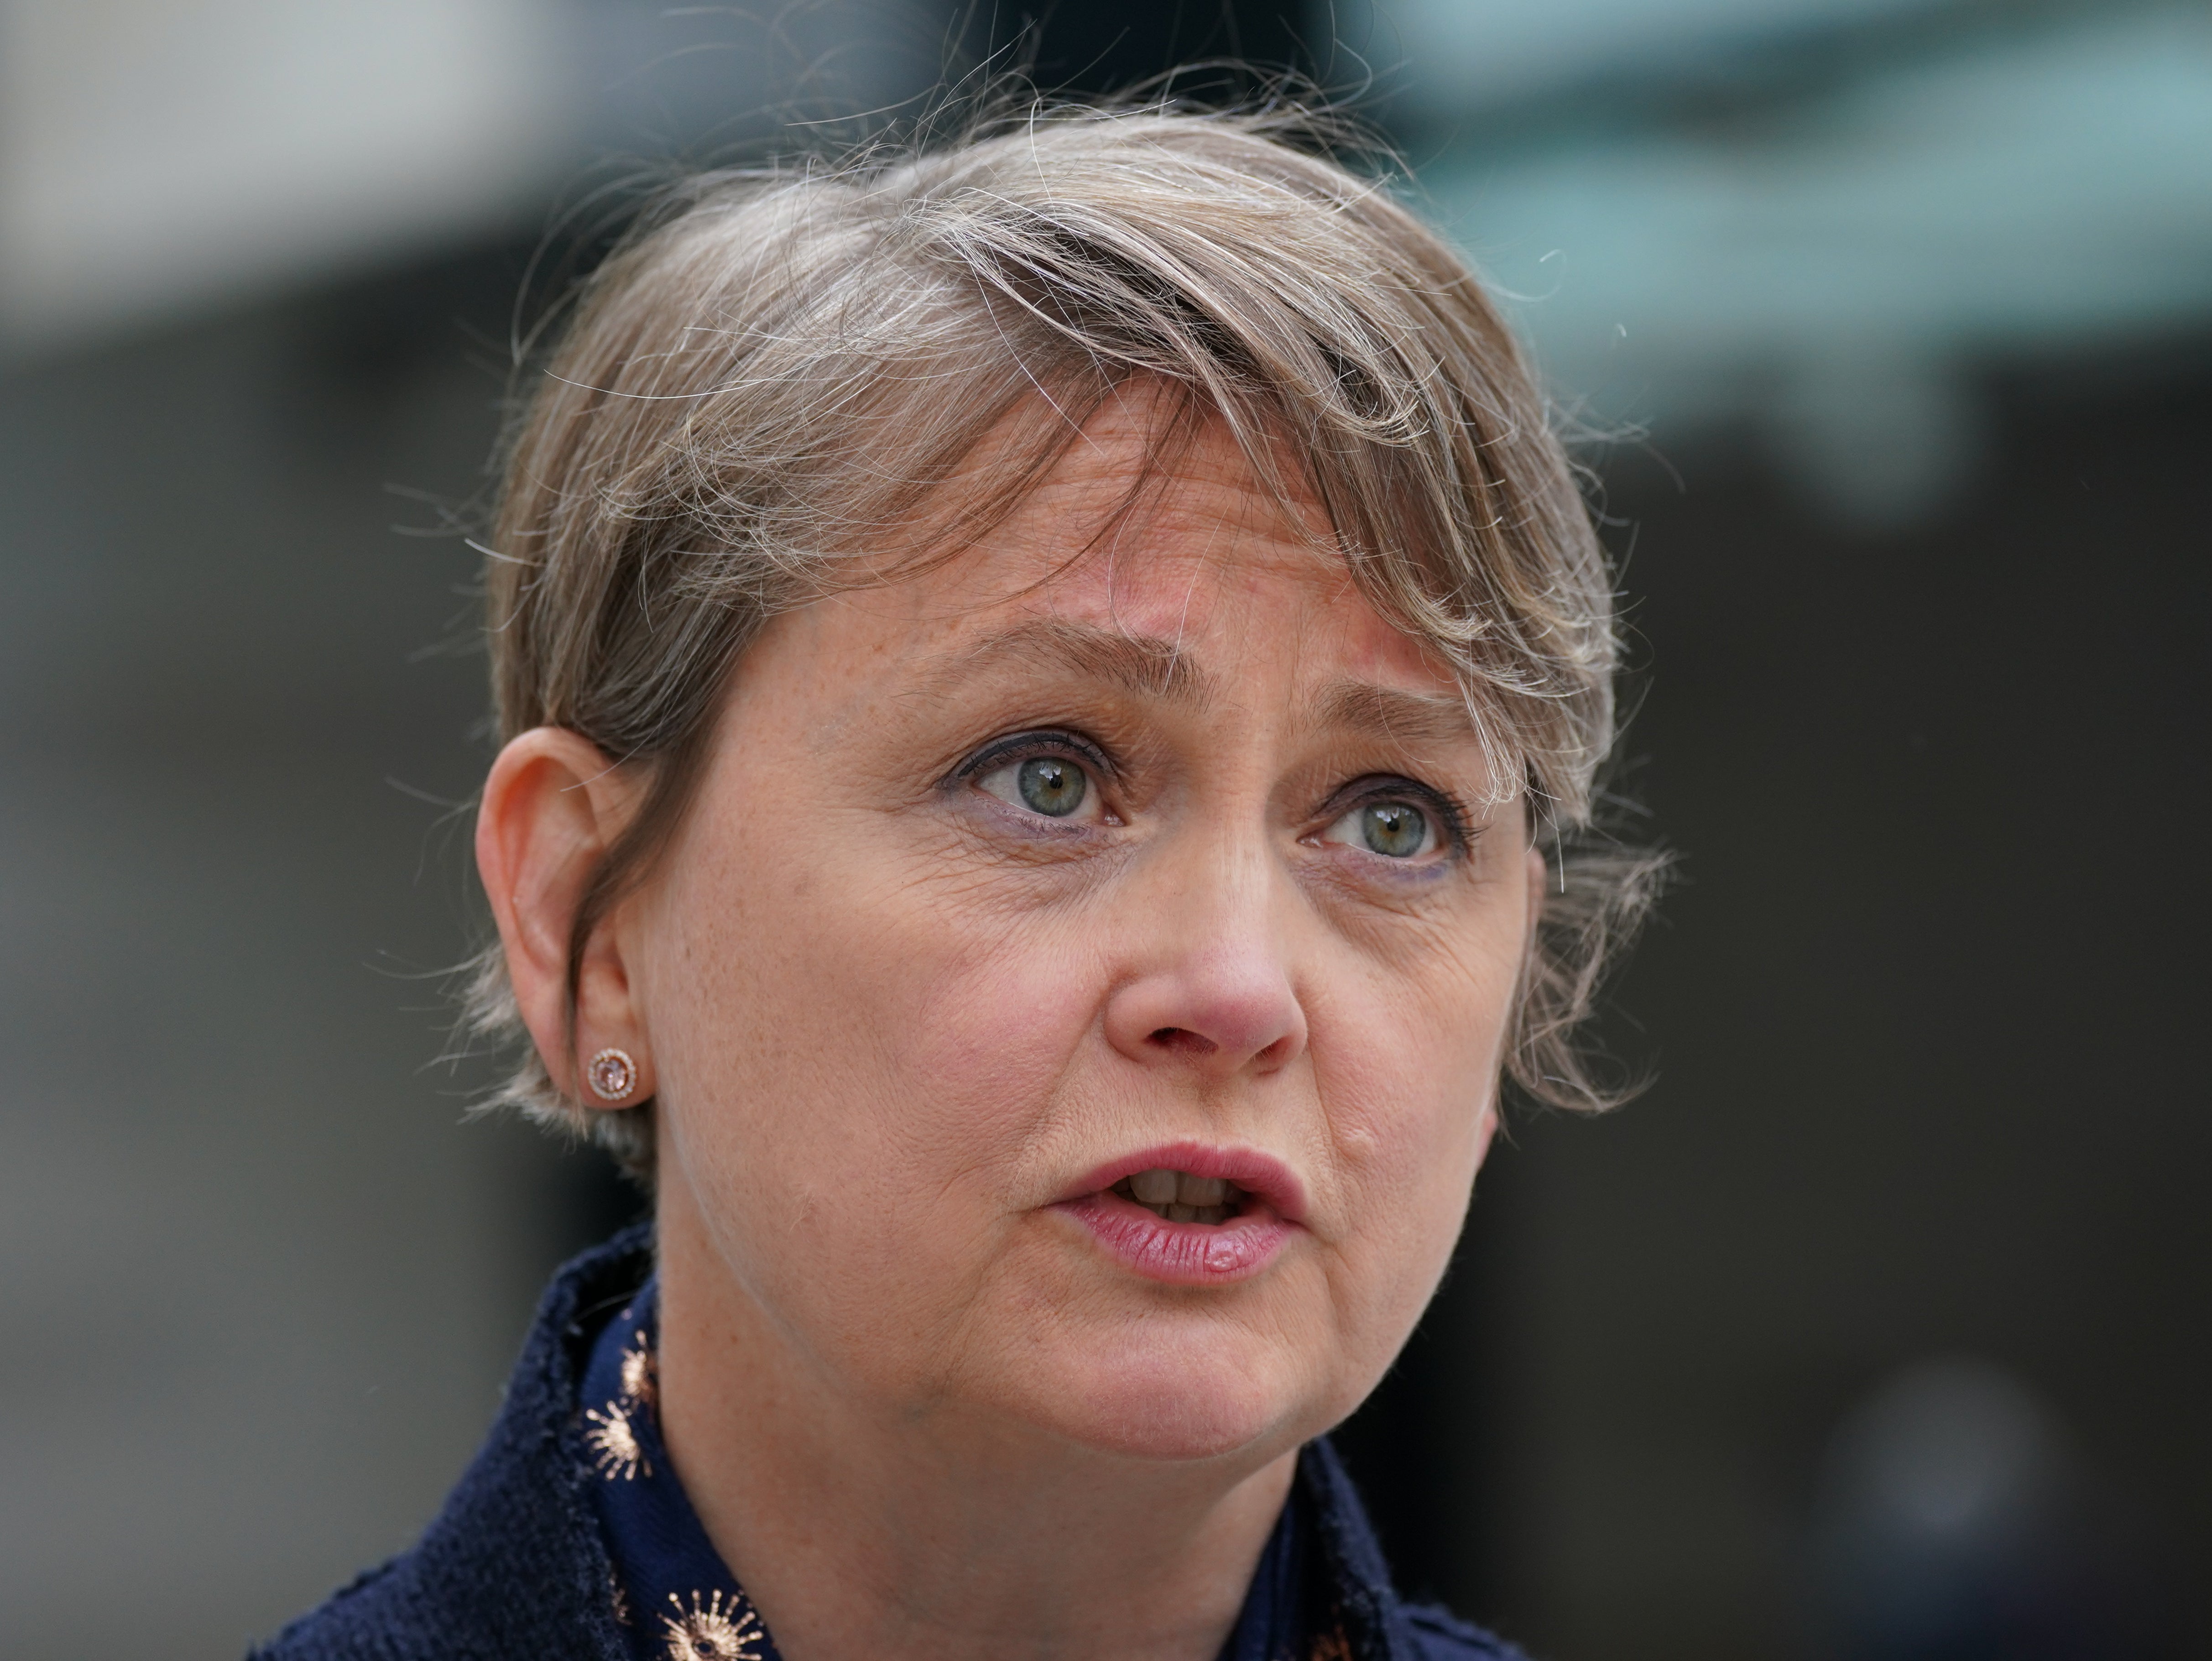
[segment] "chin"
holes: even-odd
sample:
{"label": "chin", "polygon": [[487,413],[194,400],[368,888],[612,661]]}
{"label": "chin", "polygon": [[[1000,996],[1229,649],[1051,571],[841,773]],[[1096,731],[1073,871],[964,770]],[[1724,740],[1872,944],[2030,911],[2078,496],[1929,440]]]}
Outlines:
{"label": "chin", "polygon": [[1239,1353],[1249,1346],[1188,1343],[1168,1346],[1143,1339],[1070,1358],[1057,1378],[1041,1381],[1038,1417],[1055,1433],[1098,1451],[1131,1457],[1177,1462],[1225,1459],[1256,1453],[1268,1458],[1297,1445],[1327,1424],[1282,1357]]}

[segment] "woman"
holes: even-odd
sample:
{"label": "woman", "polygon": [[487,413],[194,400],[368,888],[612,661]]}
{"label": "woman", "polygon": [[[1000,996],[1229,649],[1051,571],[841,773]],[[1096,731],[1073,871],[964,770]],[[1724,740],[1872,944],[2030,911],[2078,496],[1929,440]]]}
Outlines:
{"label": "woman", "polygon": [[528,1037],[508,1098],[550,1124],[587,1126],[656,1196],[654,1223],[566,1268],[549,1292],[490,1442],[421,1543],[278,1638],[268,1656],[1433,1658],[1510,1653],[1474,1628],[1399,1602],[1324,1433],[1359,1403],[1397,1354],[1443,1274],[1495,1124],[1501,1075],[1546,1100],[1596,1102],[1565,1037],[1637,893],[1636,870],[1571,857],[1612,734],[1609,579],[1566,464],[1506,332],[1464,266],[1389,197],[1250,117],[1063,112],[918,155],[703,179],[597,272],[512,446],[489,563],[489,635],[504,745],[483,794],[477,853],[500,936],[474,994],[479,1025]]}

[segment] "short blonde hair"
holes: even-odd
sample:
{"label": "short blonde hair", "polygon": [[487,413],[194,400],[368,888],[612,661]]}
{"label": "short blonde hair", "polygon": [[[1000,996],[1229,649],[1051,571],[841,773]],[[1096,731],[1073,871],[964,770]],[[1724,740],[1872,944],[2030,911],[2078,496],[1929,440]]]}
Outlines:
{"label": "short blonde hair", "polygon": [[[502,739],[541,724],[572,728],[648,781],[640,811],[590,881],[571,936],[571,1010],[578,954],[611,904],[647,873],[694,794],[732,666],[769,618],[849,581],[884,580],[863,557],[928,522],[936,557],[955,556],[1042,478],[1089,415],[1133,379],[1168,391],[1152,450],[1157,471],[1206,423],[1226,423],[1267,491],[1324,510],[1328,546],[1381,612],[1453,666],[1498,778],[1522,789],[1556,861],[1539,940],[1523,978],[1507,1072],[1533,1098],[1584,1108],[1612,1099],[1569,1036],[1589,1011],[1600,971],[1649,901],[1656,866],[1590,837],[1598,774],[1614,742],[1617,640],[1610,571],[1565,451],[1516,342],[1468,266],[1379,184],[1316,152],[1310,114],[1036,106],[938,142],[694,178],[670,195],[586,283],[509,446],[487,569],[493,683]],[[589,1112],[563,1098],[525,1036],[496,946],[480,958],[465,1016],[475,1032],[521,1042],[521,1062],[498,1095],[544,1123],[589,1130],[641,1179],[651,1180],[652,1108]],[[1057,411],[954,501],[933,493],[1026,403]]]}

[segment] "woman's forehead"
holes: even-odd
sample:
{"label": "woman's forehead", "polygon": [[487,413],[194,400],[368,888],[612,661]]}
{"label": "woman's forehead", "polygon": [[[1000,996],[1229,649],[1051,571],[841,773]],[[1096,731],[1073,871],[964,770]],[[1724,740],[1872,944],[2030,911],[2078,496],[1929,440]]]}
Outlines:
{"label": "woman's forehead", "polygon": [[[1304,481],[1303,469],[1287,447],[1279,445],[1279,483],[1273,488],[1261,481],[1228,420],[1218,414],[1196,414],[1172,391],[1124,385],[1088,417],[1012,514],[1009,523],[1031,522],[1031,534],[1075,529],[1068,521],[1086,520],[1094,532],[1131,501],[1131,492],[1140,482],[1147,486],[1134,519],[1154,530],[1182,534],[1255,534],[1290,545],[1325,546],[1331,541],[1326,511]],[[1018,426],[984,447],[987,453],[1030,440]],[[1051,412],[1031,406],[1025,411],[1029,424]]]}
{"label": "woman's forehead", "polygon": [[1215,419],[1164,457],[1156,447],[1156,411],[1110,403],[1086,425],[1054,466],[1004,519],[960,555],[921,576],[914,599],[953,632],[981,643],[1039,622],[1063,625],[1066,638],[1121,636],[1145,652],[1206,660],[1293,654],[1316,667],[1419,691],[1457,691],[1450,671],[1421,644],[1379,614],[1314,525],[1322,510],[1310,499],[1287,505],[1260,479],[1225,424]]}

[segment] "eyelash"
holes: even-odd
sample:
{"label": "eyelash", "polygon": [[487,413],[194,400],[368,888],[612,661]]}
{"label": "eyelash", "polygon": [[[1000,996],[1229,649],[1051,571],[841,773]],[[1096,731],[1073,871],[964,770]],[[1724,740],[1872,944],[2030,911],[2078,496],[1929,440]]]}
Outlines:
{"label": "eyelash", "polygon": [[1041,756],[1066,754],[1083,763],[1101,786],[1112,782],[1116,774],[1111,760],[1101,748],[1078,734],[1058,729],[1039,729],[1013,734],[993,742],[962,762],[945,782],[949,785],[969,784],[1002,766]]}
{"label": "eyelash", "polygon": [[[1410,799],[1433,814],[1447,852],[1454,856],[1464,852],[1472,842],[1471,817],[1463,804],[1449,793],[1402,776],[1376,775],[1352,781],[1333,795],[1316,816],[1321,824],[1330,824],[1346,812],[1372,802]],[[947,787],[967,785],[1001,767],[1039,756],[1065,754],[1081,762],[1091,770],[1098,787],[1109,786],[1116,776],[1113,763],[1103,748],[1081,735],[1062,729],[1032,729],[993,741],[963,761],[944,782]]]}

